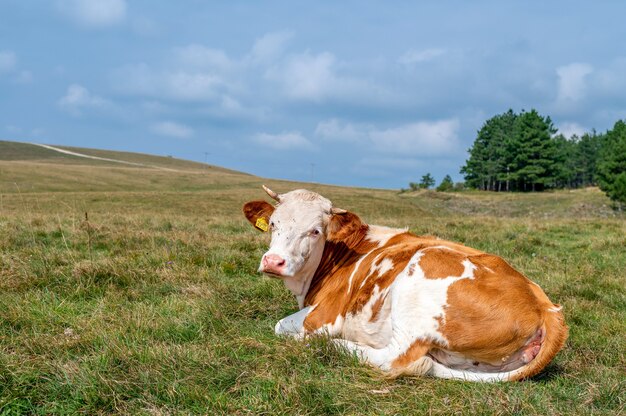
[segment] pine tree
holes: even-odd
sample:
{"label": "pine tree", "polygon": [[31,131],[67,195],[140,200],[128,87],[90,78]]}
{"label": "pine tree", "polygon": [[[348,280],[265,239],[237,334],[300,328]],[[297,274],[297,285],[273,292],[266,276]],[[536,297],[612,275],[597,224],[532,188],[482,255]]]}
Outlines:
{"label": "pine tree", "polygon": [[423,189],[428,189],[432,187],[435,183],[435,179],[432,177],[430,173],[426,173],[428,174],[423,175],[418,186]]}
{"label": "pine tree", "polygon": [[484,190],[502,191],[508,189],[507,185],[508,173],[507,169],[510,158],[506,151],[506,144],[512,132],[517,116],[510,108],[507,112],[497,115],[486,121],[478,132],[477,137],[469,151],[470,156],[465,165],[460,169],[468,186]]}
{"label": "pine tree", "polygon": [[597,169],[598,176],[598,180],[600,187],[611,199],[622,203],[626,203],[626,122],[619,120],[615,124],[612,130],[607,131],[604,138]]}
{"label": "pine tree", "polygon": [[454,183],[450,175],[446,175],[440,184],[436,189],[437,191],[442,192],[447,192],[452,191],[454,187]]}
{"label": "pine tree", "polygon": [[600,152],[602,148],[605,137],[604,135],[599,135],[594,131],[583,135],[578,143],[579,151],[579,163],[581,171],[581,186],[590,186],[597,185],[598,177],[598,173],[597,168],[600,157]]}
{"label": "pine tree", "polygon": [[579,139],[576,135],[569,139],[560,134],[554,137],[555,145],[556,146],[554,164],[554,181],[553,186],[557,188],[575,188],[581,186],[582,181],[583,169],[581,162],[582,156],[580,153]]}
{"label": "pine tree", "polygon": [[523,112],[516,118],[513,133],[507,143],[507,154],[513,156],[511,163],[509,164],[511,180],[516,183],[516,189],[522,191],[539,191],[554,184],[555,170],[556,143],[551,136],[556,132],[549,116],[544,118],[534,109],[529,112]]}

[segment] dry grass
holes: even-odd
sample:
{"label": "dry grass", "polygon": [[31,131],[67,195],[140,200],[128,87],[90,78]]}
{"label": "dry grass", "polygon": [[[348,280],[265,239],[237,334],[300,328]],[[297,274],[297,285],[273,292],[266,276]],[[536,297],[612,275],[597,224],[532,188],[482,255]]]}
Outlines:
{"label": "dry grass", "polygon": [[[615,414],[624,413],[626,323],[626,219],[611,210],[607,199],[596,190],[526,195],[502,195],[483,193],[441,194],[427,192],[414,195],[307,184],[372,223],[407,227],[419,234],[433,234],[501,255],[547,290],[552,300],[563,304],[571,335],[567,345],[543,374],[530,381],[506,384],[474,384],[424,378],[404,378],[392,381],[336,351],[323,338],[298,342],[273,336],[273,323],[296,309],[296,303],[280,283],[257,275],[257,263],[267,244],[267,235],[253,231],[239,212],[243,202],[263,197],[260,178],[221,172],[179,173],[140,168],[0,161],[0,414],[432,414]],[[304,185],[277,181],[268,181],[279,192]]]}

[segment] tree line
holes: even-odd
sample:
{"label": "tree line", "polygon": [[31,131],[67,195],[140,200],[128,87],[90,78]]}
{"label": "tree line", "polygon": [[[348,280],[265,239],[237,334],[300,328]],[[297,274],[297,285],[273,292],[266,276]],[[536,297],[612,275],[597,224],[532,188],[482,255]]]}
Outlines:
{"label": "tree line", "polygon": [[[510,109],[506,112],[494,116],[486,121],[477,133],[477,137],[469,150],[469,158],[461,169],[465,182],[455,184],[448,174],[436,189],[440,191],[452,191],[467,188],[498,192],[515,191],[542,191],[548,189],[571,189],[598,185],[612,200],[626,203],[626,121],[618,120],[611,130],[601,134],[594,131],[569,138],[558,133],[549,116],[542,116],[534,109],[517,113]],[[428,189],[435,185],[434,179],[428,172],[419,183],[409,183],[410,190]]]}
{"label": "tree line", "polygon": [[486,121],[478,132],[475,140],[469,151],[469,158],[461,169],[467,187],[483,190],[496,191],[542,191],[546,189],[570,189],[598,185],[613,200],[626,202],[626,123],[621,120],[616,122],[612,129],[601,135],[594,131],[569,139],[558,133],[549,116],[544,117],[534,110],[517,113],[511,110],[495,116]]}

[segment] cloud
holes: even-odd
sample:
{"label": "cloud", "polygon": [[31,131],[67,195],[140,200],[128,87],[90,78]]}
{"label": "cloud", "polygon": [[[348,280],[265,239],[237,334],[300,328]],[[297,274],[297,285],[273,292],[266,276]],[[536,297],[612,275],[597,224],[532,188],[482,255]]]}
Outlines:
{"label": "cloud", "polygon": [[17,67],[17,58],[14,52],[9,50],[0,51],[0,73],[4,72],[6,73],[14,71]]}
{"label": "cloud", "polygon": [[217,69],[221,71],[228,70],[233,64],[226,54],[221,50],[209,48],[199,44],[192,44],[178,49],[176,49],[176,55],[179,61],[183,66],[188,67],[210,69]]}
{"label": "cloud", "polygon": [[419,63],[430,61],[436,58],[445,54],[446,50],[439,48],[431,48],[419,51],[411,50],[408,51],[399,58],[398,62],[405,65],[409,65]]}
{"label": "cloud", "polygon": [[91,27],[105,27],[114,25],[123,21],[126,16],[127,6],[125,0],[57,0],[57,9],[64,14],[82,26]]}
{"label": "cloud", "polygon": [[155,133],[164,136],[172,137],[177,138],[188,138],[194,135],[194,130],[191,128],[182,124],[170,121],[163,121],[155,123],[151,126],[151,130]]}
{"label": "cloud", "polygon": [[369,82],[365,82],[353,77],[338,76],[336,72],[338,64],[333,54],[326,52],[316,54],[306,53],[290,55],[276,65],[268,68],[265,74],[266,78],[277,83],[280,87],[285,97],[289,99],[319,103],[331,100],[346,102],[366,102],[366,97],[381,96],[385,95],[384,91],[379,91],[377,86]]}
{"label": "cloud", "polygon": [[289,97],[317,101],[324,98],[332,91],[333,85],[338,83],[333,71],[335,60],[333,55],[327,52],[314,55],[307,53],[290,57],[284,67],[271,71],[271,77],[282,82],[284,90]]}
{"label": "cloud", "polygon": [[450,120],[430,121],[421,121],[384,130],[372,131],[370,137],[375,147],[382,152],[402,154],[425,155],[443,155],[458,152],[458,139],[457,134],[459,127],[459,123],[458,119],[448,119]]}
{"label": "cloud", "polygon": [[284,132],[277,134],[259,133],[253,137],[253,140],[262,146],[269,147],[276,150],[285,150],[304,149],[308,150],[314,148],[310,141],[303,136],[300,132]]}
{"label": "cloud", "polygon": [[253,61],[260,62],[267,62],[281,55],[289,41],[290,41],[293,35],[291,32],[276,32],[272,33],[269,33],[257,39],[254,44],[251,51],[250,56]]}
{"label": "cloud", "polygon": [[319,122],[315,130],[315,135],[323,139],[343,141],[356,141],[367,136],[367,132],[363,131],[363,127],[358,127],[350,123],[343,123],[337,119],[331,119],[325,121]]}
{"label": "cloud", "polygon": [[579,124],[574,122],[562,122],[558,128],[560,134],[567,138],[570,138],[575,135],[578,137],[580,137],[588,131],[588,130]]}
{"label": "cloud", "polygon": [[59,99],[58,103],[59,107],[75,116],[81,116],[83,109],[96,108],[102,108],[108,106],[110,102],[98,96],[92,94],[84,87],[78,84],[73,84],[68,87],[65,95]]}
{"label": "cloud", "polygon": [[571,107],[579,102],[585,97],[586,89],[586,77],[594,71],[590,64],[583,63],[574,63],[560,67],[556,69],[558,79],[558,87],[556,101],[557,107],[564,109]]}
{"label": "cloud", "polygon": [[179,69],[171,70],[156,70],[145,64],[125,66],[114,71],[112,77],[113,87],[118,91],[124,94],[155,98],[163,98],[177,101],[190,102],[203,102],[215,100],[220,97],[220,90],[226,89],[226,84],[219,75],[207,71]]}
{"label": "cloud", "polygon": [[381,129],[371,125],[343,123],[335,118],[318,123],[314,134],[322,139],[352,142],[359,142],[364,146],[375,149],[380,152],[388,154],[415,155],[426,155],[430,156],[441,155],[458,152],[459,148],[458,134],[459,126],[459,120],[455,118],[446,120],[430,121],[418,121],[385,129]]}

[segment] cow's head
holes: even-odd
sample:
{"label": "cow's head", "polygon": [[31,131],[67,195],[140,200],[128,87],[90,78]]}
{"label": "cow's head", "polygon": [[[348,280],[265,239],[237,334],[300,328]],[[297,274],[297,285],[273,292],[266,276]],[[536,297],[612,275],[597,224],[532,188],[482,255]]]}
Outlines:
{"label": "cow's head", "polygon": [[252,225],[259,230],[271,232],[271,242],[269,250],[263,255],[259,270],[272,276],[285,278],[303,275],[312,275],[319,265],[326,241],[339,241],[347,238],[361,228],[362,223],[356,215],[342,209],[334,208],[329,200],[313,192],[300,189],[279,195],[264,186],[266,192],[277,201],[276,207],[263,200],[249,202],[244,205],[243,212]]}

